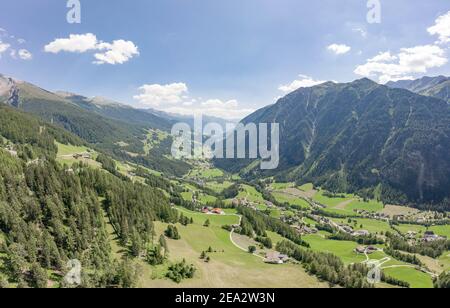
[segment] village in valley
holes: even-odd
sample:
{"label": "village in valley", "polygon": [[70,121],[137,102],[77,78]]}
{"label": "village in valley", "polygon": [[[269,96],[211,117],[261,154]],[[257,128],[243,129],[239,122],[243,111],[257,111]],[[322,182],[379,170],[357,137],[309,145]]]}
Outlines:
{"label": "village in valley", "polygon": [[[385,267],[384,271],[399,280],[411,277],[407,282],[413,287],[417,285],[430,285],[435,277],[450,268],[449,251],[444,251],[440,259],[435,261],[417,253],[411,253],[419,260],[413,264],[405,262],[406,258],[401,254],[394,254],[387,245],[395,236],[411,247],[436,244],[446,242],[450,234],[450,224],[446,213],[421,211],[403,206],[384,205],[375,200],[364,200],[356,195],[340,194],[332,194],[308,184],[301,186],[291,183],[278,183],[271,179],[250,183],[243,180],[236,175],[227,175],[207,164],[203,164],[192,174],[178,183],[183,187],[185,200],[192,203],[198,212],[206,216],[231,217],[241,216],[238,208],[246,208],[279,220],[288,225],[309,245],[312,250],[334,253],[346,263],[364,263],[382,260]],[[275,234],[268,234],[271,243],[267,245],[261,242],[261,238],[255,234],[251,236],[241,234],[241,219],[226,229],[231,231],[230,238],[235,246],[244,251],[249,251],[266,264],[280,265],[298,262],[287,255],[277,251],[276,247],[281,238]],[[232,187],[237,189],[235,197],[226,199],[216,194]],[[421,277],[422,281],[416,282],[417,276]]]}
{"label": "village in valley", "polygon": [[[334,254],[346,265],[359,264],[378,264],[383,273],[400,286],[417,287],[432,287],[434,279],[450,269],[450,253],[448,245],[450,234],[450,223],[448,213],[420,210],[398,205],[386,205],[376,200],[366,200],[356,195],[332,193],[310,184],[283,183],[271,178],[250,182],[235,174],[228,174],[206,161],[200,161],[190,173],[182,178],[170,177],[171,191],[161,190],[166,196],[174,195],[176,189],[181,199],[171,199],[172,205],[182,216],[188,218],[186,224],[176,224],[180,234],[179,241],[167,240],[175,248],[169,258],[176,260],[184,259],[196,265],[202,276],[211,271],[211,265],[232,266],[237,272],[245,270],[252,274],[242,281],[242,286],[259,285],[255,277],[263,281],[272,277],[280,287],[288,283],[296,283],[300,280],[311,285],[323,283],[310,276],[307,280],[302,263],[280,247],[294,240],[309,251]],[[68,167],[78,161],[95,168],[103,168],[97,152],[86,147],[75,147],[68,145],[56,144],[58,148],[57,160]],[[115,160],[117,172],[135,182],[146,184],[136,165]],[[143,263],[144,269],[152,279],[144,279],[143,285],[150,286],[167,282],[158,274],[160,269]],[[15,147],[4,140],[2,148],[13,156],[18,155]],[[204,281],[197,278],[181,284],[188,286],[205,286]],[[156,234],[164,234],[168,224],[156,222]],[[251,216],[264,220],[265,230],[258,230],[258,224]],[[217,282],[221,283],[227,273],[214,272]],[[147,169],[154,177],[161,177],[160,173]],[[74,174],[77,170],[67,167],[66,172]],[[378,286],[386,286],[386,282],[380,282]],[[235,262],[243,262],[242,268]],[[236,275],[228,278],[236,281]]]}

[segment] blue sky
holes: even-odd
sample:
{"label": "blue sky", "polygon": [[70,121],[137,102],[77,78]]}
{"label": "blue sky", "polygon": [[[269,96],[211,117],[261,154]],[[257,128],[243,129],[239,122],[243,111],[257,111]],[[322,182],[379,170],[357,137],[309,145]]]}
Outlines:
{"label": "blue sky", "polygon": [[[444,18],[450,10],[449,0],[381,0],[381,24],[368,24],[366,17],[368,10],[366,0],[329,0],[313,1],[291,0],[134,0],[127,1],[109,0],[81,0],[81,24],[69,24],[66,20],[66,0],[17,0],[1,2],[0,11],[0,35],[0,73],[31,82],[50,90],[65,90],[90,96],[103,96],[136,106],[147,106],[169,111],[189,112],[195,110],[202,110],[225,117],[238,117],[274,102],[276,98],[297,87],[328,80],[345,82],[366,76],[378,81],[442,74],[450,75],[450,66],[447,61],[450,35],[445,28],[450,18]],[[92,34],[96,40],[90,49],[74,52],[69,35],[80,35],[79,39],[86,39],[86,34]]]}

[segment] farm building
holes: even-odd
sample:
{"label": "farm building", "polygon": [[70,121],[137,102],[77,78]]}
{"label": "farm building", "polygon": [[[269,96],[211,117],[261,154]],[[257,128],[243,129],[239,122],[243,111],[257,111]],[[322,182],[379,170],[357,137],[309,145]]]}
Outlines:
{"label": "farm building", "polygon": [[207,214],[224,215],[225,213],[222,209],[218,208],[204,207],[203,207],[201,211],[202,213]]}
{"label": "farm building", "polygon": [[278,252],[270,252],[266,254],[266,256],[264,260],[265,263],[274,264],[283,264],[289,260],[289,258],[287,255],[281,254]]}
{"label": "farm building", "polygon": [[440,240],[444,240],[446,238],[437,235],[432,231],[426,231],[422,240],[424,242],[432,242]]}
{"label": "farm building", "polygon": [[360,230],[356,231],[351,235],[356,236],[369,236],[370,234],[370,232],[366,230]]}
{"label": "farm building", "polygon": [[371,254],[378,251],[378,248],[377,248],[373,246],[366,246],[368,247],[363,246],[359,246],[355,249],[355,253],[356,252],[360,254]]}

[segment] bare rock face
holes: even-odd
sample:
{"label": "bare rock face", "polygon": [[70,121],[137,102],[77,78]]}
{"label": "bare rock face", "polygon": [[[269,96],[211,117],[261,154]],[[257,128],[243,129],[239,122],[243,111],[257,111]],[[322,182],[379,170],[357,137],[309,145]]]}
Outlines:
{"label": "bare rock face", "polygon": [[0,103],[5,103],[12,106],[17,107],[19,106],[19,90],[17,86],[17,82],[14,79],[0,75]]}

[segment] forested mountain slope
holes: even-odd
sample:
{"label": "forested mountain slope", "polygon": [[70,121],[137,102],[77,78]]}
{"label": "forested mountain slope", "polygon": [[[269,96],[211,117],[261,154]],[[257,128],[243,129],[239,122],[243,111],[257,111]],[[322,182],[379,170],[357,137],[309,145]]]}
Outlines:
{"label": "forested mountain slope", "polygon": [[127,261],[115,261],[111,254],[111,249],[106,226],[105,213],[123,243],[141,250],[151,239],[154,221],[176,222],[178,218],[177,212],[170,208],[169,201],[159,189],[139,184],[134,184],[126,178],[116,176],[107,172],[90,168],[80,163],[71,167],[58,165],[55,160],[57,149],[55,141],[75,145],[83,144],[80,139],[56,127],[9,107],[0,106],[0,285],[15,284],[21,286],[44,287],[51,283],[62,283],[62,277],[67,271],[66,263],[70,259],[79,259],[83,265],[83,286],[88,287],[122,286],[127,287],[133,286],[136,269],[132,263]]}
{"label": "forested mountain slope", "polygon": [[88,98],[81,95],[63,92],[57,92],[56,94],[62,98],[68,100],[84,110],[109,118],[124,122],[133,125],[139,125],[147,128],[158,129],[166,131],[170,130],[172,126],[172,122],[169,120],[149,112],[142,111],[120,103],[100,97]]}
{"label": "forested mountain slope", "polygon": [[[450,185],[450,161],[447,156],[450,151],[450,108],[446,101],[419,95],[403,89],[392,89],[367,79],[363,79],[347,84],[327,83],[310,88],[301,88],[281,99],[274,105],[265,108],[244,119],[243,123],[266,123],[277,122],[281,125],[280,148],[281,163],[279,169],[265,174],[302,182],[313,182],[333,191],[347,192],[358,192],[363,195],[380,197],[385,202],[421,205],[427,204],[436,207],[449,207]],[[243,166],[235,162],[219,162],[230,169],[242,170]],[[252,178],[262,171],[254,168],[246,174]]]}
{"label": "forested mountain slope", "polygon": [[171,139],[169,138],[147,153],[144,148],[150,129],[169,130],[171,126],[171,122],[157,116],[142,112],[132,108],[117,104],[106,103],[88,99],[81,96],[56,94],[45,90],[26,82],[20,81],[0,75],[0,102],[38,116],[45,121],[60,126],[101,150],[119,159],[139,163],[156,170],[171,174],[181,175],[186,173],[189,167],[186,163],[165,158],[170,154]]}

